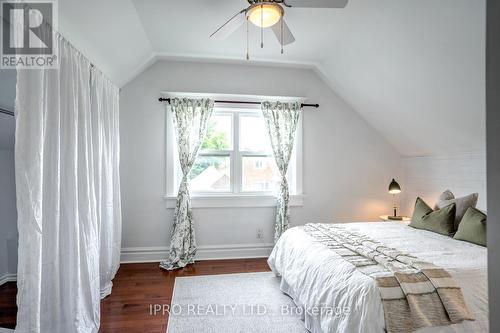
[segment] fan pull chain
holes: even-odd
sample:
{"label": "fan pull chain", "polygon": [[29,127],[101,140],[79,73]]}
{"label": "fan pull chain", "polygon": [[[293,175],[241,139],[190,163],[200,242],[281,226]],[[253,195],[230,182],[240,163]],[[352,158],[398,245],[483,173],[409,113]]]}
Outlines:
{"label": "fan pull chain", "polygon": [[263,6],[261,3],[261,47],[262,49],[264,45],[263,42],[263,30],[264,32],[263,24]]}
{"label": "fan pull chain", "polygon": [[249,22],[248,17],[247,15],[246,22],[246,59],[248,60],[250,59],[249,54]]}
{"label": "fan pull chain", "polygon": [[284,52],[284,47],[283,49],[284,41],[284,31],[283,33],[284,27],[283,16],[281,16],[280,23],[281,27],[280,31],[281,29],[281,54],[285,53]]}

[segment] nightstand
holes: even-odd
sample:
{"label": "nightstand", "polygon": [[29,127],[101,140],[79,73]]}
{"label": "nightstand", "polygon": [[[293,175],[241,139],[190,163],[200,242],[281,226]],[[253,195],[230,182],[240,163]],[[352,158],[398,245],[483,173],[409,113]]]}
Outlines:
{"label": "nightstand", "polygon": [[405,216],[402,217],[402,220],[395,220],[389,219],[388,215],[382,215],[378,217],[382,220],[380,221],[398,222],[405,224],[409,224],[411,221],[411,217]]}

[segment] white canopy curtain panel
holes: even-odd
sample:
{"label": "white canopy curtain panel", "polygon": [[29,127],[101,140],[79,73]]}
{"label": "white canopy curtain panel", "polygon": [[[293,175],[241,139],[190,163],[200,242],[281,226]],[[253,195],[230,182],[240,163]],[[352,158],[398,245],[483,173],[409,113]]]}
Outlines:
{"label": "white canopy curtain panel", "polygon": [[279,191],[277,195],[277,208],[275,222],[275,233],[274,240],[276,242],[289,225],[289,188],[286,176],[290,159],[293,151],[297,126],[299,120],[300,104],[297,102],[286,103],[282,102],[263,102],[261,106],[262,112],[265,119],[276,163],[281,176]]}
{"label": "white canopy curtain panel", "polygon": [[92,66],[91,73],[91,108],[94,173],[96,204],[99,232],[100,255],[99,259],[100,267],[100,293],[102,299],[110,294],[112,289],[112,280],[119,268],[121,248],[121,236],[122,228],[119,165],[120,152],[119,139],[119,89],[96,68]]}
{"label": "white canopy curtain panel", "polygon": [[57,55],[59,62],[59,69],[18,69],[16,108],[16,137],[15,150],[17,201],[19,240],[18,289],[17,301],[18,311],[16,332],[45,333],[98,332],[100,319],[100,296],[109,293],[112,279],[118,266],[121,220],[118,169],[119,144],[118,129],[118,90],[96,70],[91,70],[91,63],[60,36],[56,33]]}
{"label": "white canopy curtain panel", "polygon": [[180,164],[183,176],[179,187],[171,233],[169,258],[160,263],[160,267],[167,270],[171,270],[184,267],[189,264],[193,263],[197,248],[196,243],[193,217],[191,209],[190,198],[188,187],[188,180],[189,174],[197,156],[198,151],[202,143],[207,131],[208,122],[211,116],[214,104],[213,100],[207,99],[182,99],[174,98],[171,102],[170,108],[173,115],[173,120]]}

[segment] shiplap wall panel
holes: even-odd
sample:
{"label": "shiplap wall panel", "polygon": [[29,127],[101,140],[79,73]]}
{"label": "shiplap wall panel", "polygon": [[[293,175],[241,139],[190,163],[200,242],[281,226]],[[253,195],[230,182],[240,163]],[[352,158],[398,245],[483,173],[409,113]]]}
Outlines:
{"label": "shiplap wall panel", "polygon": [[486,210],[486,155],[483,151],[477,153],[467,153],[438,156],[408,157],[403,159],[402,165],[403,169],[403,180],[401,184],[403,189],[402,196],[402,212],[407,215],[411,215],[413,211],[413,207],[416,197],[419,196],[429,204],[433,206],[437,198],[444,190],[449,189],[457,196],[461,196],[476,192],[479,193],[478,209]]}

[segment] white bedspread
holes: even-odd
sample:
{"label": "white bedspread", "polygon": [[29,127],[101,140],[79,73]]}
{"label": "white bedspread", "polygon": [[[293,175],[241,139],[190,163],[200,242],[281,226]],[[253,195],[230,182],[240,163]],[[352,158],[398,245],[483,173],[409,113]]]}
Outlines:
{"label": "white bedspread", "polygon": [[[379,291],[373,279],[361,273],[352,265],[324,245],[317,243],[298,226],[285,232],[275,246],[268,260],[270,266],[274,273],[282,277],[281,290],[292,297],[297,305],[303,308],[306,328],[312,332],[380,333],[385,331],[385,320]],[[486,248],[427,231],[415,229],[398,222],[371,223],[351,223],[345,224],[348,229],[364,234],[378,241],[382,244],[416,256],[424,261],[433,263],[447,270],[459,283],[469,309],[474,313],[476,320],[454,325],[419,329],[418,333],[431,332],[456,333],[488,332],[487,265],[487,252]],[[341,315],[335,315],[335,311],[342,310]]]}

